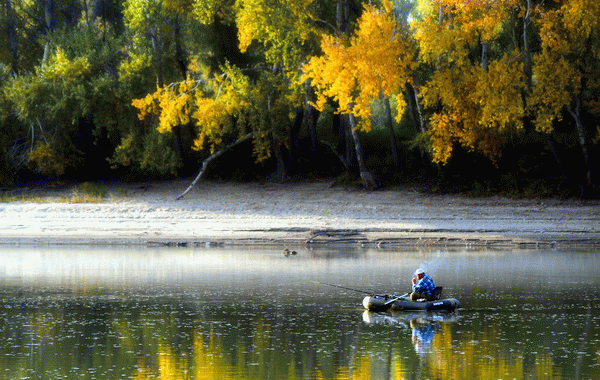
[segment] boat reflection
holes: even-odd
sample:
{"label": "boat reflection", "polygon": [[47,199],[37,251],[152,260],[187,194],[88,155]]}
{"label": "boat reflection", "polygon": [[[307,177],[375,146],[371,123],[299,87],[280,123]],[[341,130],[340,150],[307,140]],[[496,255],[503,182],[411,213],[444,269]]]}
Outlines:
{"label": "boat reflection", "polygon": [[442,331],[441,326],[444,323],[453,323],[458,321],[458,317],[455,313],[451,314],[439,314],[427,313],[429,314],[400,312],[396,313],[386,312],[373,312],[367,310],[363,312],[362,318],[364,323],[372,325],[396,325],[407,329],[411,329],[411,341],[417,354],[426,354],[430,352],[431,348],[431,344],[436,334]]}

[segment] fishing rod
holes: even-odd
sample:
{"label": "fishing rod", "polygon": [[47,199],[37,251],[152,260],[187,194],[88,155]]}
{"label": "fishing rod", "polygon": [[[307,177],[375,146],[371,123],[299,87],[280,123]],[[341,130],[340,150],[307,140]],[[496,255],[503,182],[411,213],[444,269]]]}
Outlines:
{"label": "fishing rod", "polygon": [[374,292],[362,290],[355,289],[334,284],[331,284],[318,281],[311,281],[314,283],[318,283],[318,284],[330,286],[352,291],[357,292],[364,294],[374,294],[377,292]]}
{"label": "fishing rod", "polygon": [[[369,291],[355,289],[347,287],[334,284],[331,284],[318,281],[313,281],[311,282],[334,287],[335,287],[347,290],[349,290],[369,295],[378,294],[377,292],[373,292]],[[397,300],[400,299],[407,297],[411,293],[409,292],[399,296],[393,295],[391,299],[384,304],[385,305]]]}

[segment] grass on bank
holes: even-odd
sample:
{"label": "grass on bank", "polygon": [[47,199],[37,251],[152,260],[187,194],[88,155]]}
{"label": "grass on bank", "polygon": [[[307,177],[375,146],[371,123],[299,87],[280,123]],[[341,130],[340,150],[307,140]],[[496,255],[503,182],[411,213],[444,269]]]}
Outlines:
{"label": "grass on bank", "polygon": [[117,202],[127,197],[128,190],[124,189],[119,189],[118,194],[109,194],[106,184],[99,184],[92,182],[84,182],[73,187],[70,193],[57,196],[59,197],[46,195],[30,194],[15,195],[9,192],[0,192],[0,203],[22,202],[33,203],[66,203],[70,204],[85,203],[101,203],[107,200],[111,202]]}

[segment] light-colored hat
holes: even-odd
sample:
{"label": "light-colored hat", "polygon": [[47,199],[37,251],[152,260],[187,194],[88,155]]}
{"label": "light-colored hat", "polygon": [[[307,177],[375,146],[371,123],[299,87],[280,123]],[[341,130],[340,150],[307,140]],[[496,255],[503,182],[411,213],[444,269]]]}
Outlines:
{"label": "light-colored hat", "polygon": [[422,268],[418,268],[415,272],[415,275],[424,274],[425,272]]}

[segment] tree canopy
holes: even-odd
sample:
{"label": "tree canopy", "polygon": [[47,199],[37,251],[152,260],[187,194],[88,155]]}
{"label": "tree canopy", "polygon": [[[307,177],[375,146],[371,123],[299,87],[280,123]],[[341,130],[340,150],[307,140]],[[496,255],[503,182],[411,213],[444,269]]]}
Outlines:
{"label": "tree canopy", "polygon": [[36,176],[88,178],[93,173],[107,178],[188,176],[198,169],[203,159],[251,133],[252,143],[240,145],[225,170],[259,171],[263,177],[274,171],[279,179],[292,175],[335,175],[343,172],[360,173],[364,186],[420,180],[433,177],[476,183],[494,181],[516,190],[542,181],[559,193],[596,196],[600,129],[596,118],[600,110],[600,5],[591,0],[388,0],[372,1],[350,0],[71,0],[65,1],[1,0],[0,31],[7,42],[0,47],[0,165],[2,186]]}

